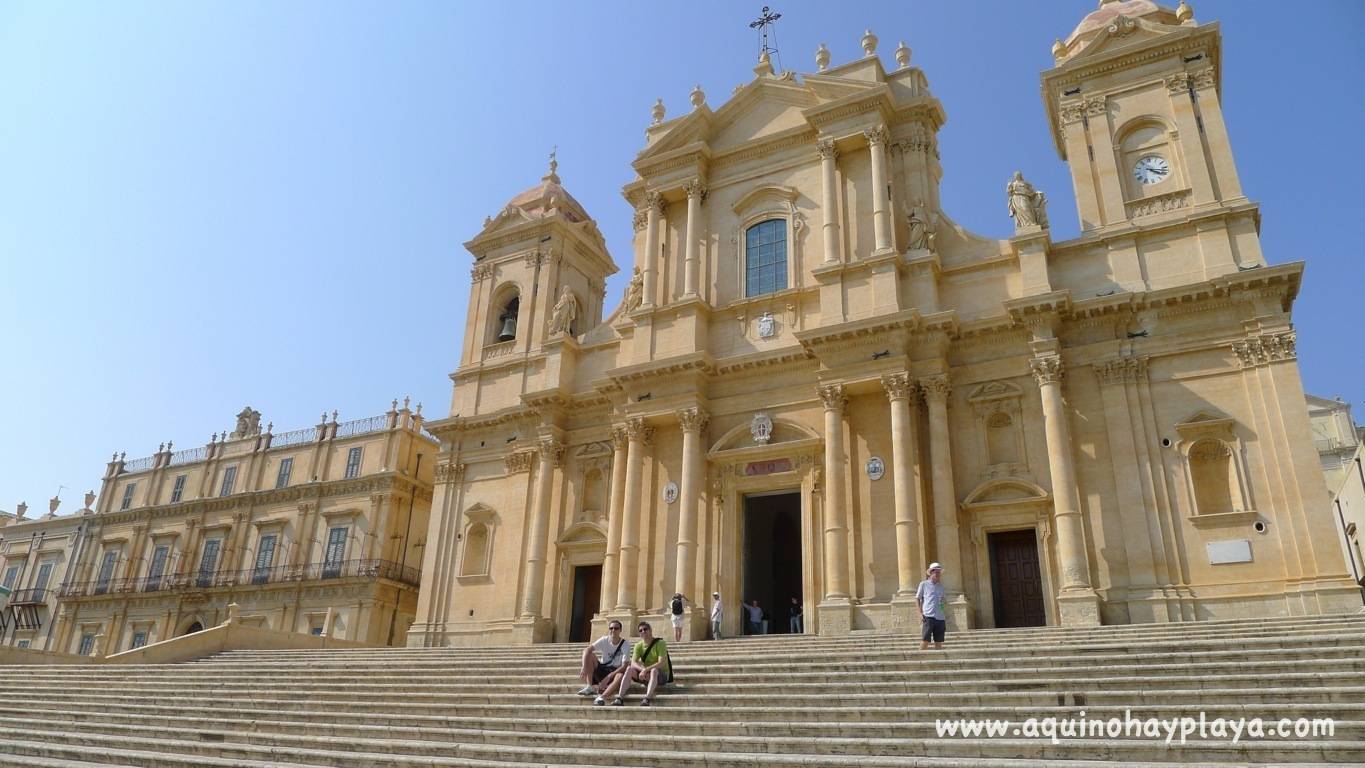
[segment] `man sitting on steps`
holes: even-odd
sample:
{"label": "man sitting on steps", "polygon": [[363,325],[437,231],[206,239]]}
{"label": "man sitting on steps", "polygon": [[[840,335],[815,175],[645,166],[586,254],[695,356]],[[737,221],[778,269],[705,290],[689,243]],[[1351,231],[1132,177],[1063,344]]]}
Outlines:
{"label": "man sitting on steps", "polygon": [[623,675],[615,678],[594,701],[594,705],[604,705],[608,697],[615,695],[611,703],[614,707],[625,705],[624,697],[636,680],[646,685],[646,692],[640,706],[650,706],[658,687],[672,682],[673,678],[666,642],[653,636],[651,626],[646,622],[641,622],[637,628],[640,639],[635,645],[632,651],[630,664]]}
{"label": "man sitting on steps", "polygon": [[610,620],[608,627],[609,634],[598,639],[584,650],[579,678],[586,685],[577,693],[582,696],[595,696],[599,690],[605,690],[607,685],[612,681],[625,673],[626,665],[626,654],[624,647],[628,641],[622,635],[622,624],[616,620]]}

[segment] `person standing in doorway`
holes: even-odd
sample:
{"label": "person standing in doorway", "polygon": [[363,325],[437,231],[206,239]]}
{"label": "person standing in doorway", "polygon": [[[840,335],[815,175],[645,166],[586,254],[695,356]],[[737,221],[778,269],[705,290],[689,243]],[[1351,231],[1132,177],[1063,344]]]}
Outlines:
{"label": "person standing in doorway", "polygon": [[916,599],[922,618],[922,635],[921,650],[927,649],[931,639],[936,649],[942,649],[946,630],[946,617],[944,610],[945,589],[941,582],[942,568],[941,564],[934,562],[929,565],[926,579],[919,584],[916,593]]}
{"label": "person standing in doorway", "polygon": [[752,599],[748,605],[743,606],[747,614],[748,634],[754,635],[763,634],[762,629],[763,611],[757,599]]}
{"label": "person standing in doorway", "polygon": [[723,606],[719,591],[712,593],[713,600],[710,612],[710,621],[713,640],[719,640],[723,639],[721,632],[721,624],[723,616]]}
{"label": "person standing in doorway", "polygon": [[789,632],[792,634],[799,634],[803,633],[803,608],[799,597],[792,596],[789,611]]}
{"label": "person standing in doorway", "polygon": [[681,642],[684,624],[685,612],[685,605],[690,604],[690,600],[680,593],[675,593],[670,601],[669,608],[669,612],[675,638],[675,642]]}

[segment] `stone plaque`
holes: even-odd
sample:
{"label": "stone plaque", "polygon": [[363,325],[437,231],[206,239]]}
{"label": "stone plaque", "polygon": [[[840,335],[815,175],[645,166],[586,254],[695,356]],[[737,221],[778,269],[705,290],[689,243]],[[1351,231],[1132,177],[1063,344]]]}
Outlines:
{"label": "stone plaque", "polygon": [[885,473],[885,468],[883,460],[879,457],[873,456],[868,459],[865,466],[866,473],[871,480],[876,481],[881,479]]}
{"label": "stone plaque", "polygon": [[1210,565],[1252,562],[1251,548],[1249,540],[1241,539],[1239,540],[1227,540],[1206,542],[1206,546]]}
{"label": "stone plaque", "polygon": [[780,472],[792,471],[792,461],[788,458],[781,458],[771,460],[750,462],[746,464],[744,472],[746,476],[750,476],[765,475]]}
{"label": "stone plaque", "polygon": [[663,499],[666,504],[672,504],[678,499],[679,491],[677,484],[674,482],[668,482],[664,488],[663,493]]}

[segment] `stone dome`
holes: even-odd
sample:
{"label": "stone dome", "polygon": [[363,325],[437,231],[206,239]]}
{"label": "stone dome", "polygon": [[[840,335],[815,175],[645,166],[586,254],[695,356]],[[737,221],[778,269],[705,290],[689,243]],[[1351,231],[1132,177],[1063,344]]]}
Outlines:
{"label": "stone dome", "polygon": [[549,172],[542,178],[540,183],[514,196],[506,206],[517,207],[533,218],[543,218],[557,211],[564,215],[569,221],[576,223],[590,219],[584,208],[562,185],[556,171],[557,163],[552,160]]}
{"label": "stone dome", "polygon": [[1155,14],[1164,14],[1174,19],[1175,12],[1162,7],[1151,0],[1103,0],[1098,9],[1088,14],[1064,41],[1069,44],[1088,33],[1104,28],[1120,15],[1132,18],[1139,18]]}

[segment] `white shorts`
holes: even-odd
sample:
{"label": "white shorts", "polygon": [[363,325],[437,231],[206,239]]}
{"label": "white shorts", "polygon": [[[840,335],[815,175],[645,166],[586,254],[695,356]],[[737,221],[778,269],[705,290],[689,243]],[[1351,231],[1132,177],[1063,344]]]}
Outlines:
{"label": "white shorts", "polygon": [[670,614],[671,622],[674,629],[681,629],[684,625],[684,615],[674,615]]}

